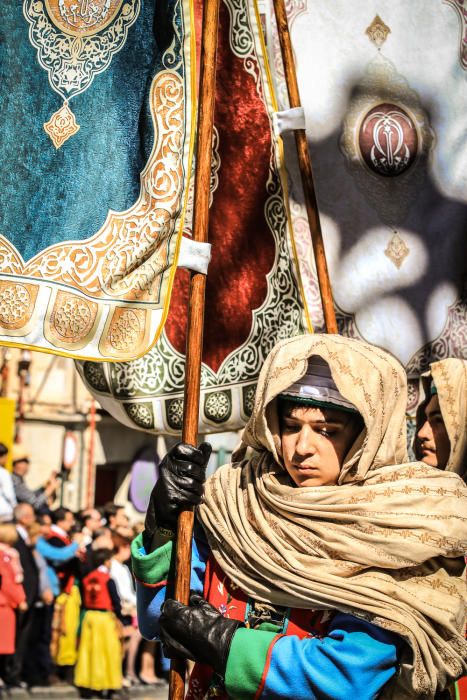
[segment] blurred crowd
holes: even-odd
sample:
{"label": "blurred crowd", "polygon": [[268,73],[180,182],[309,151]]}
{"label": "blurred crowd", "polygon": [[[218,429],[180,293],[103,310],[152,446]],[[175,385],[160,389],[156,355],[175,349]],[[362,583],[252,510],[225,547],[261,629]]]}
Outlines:
{"label": "blurred crowd", "polygon": [[123,506],[110,502],[102,508],[91,508],[75,513],[64,507],[51,508],[60,481],[55,474],[38,490],[29,489],[25,480],[29,467],[28,455],[17,449],[13,454],[13,474],[4,468],[8,454],[7,448],[0,442],[0,630],[0,687],[22,687],[73,684],[79,688],[83,697],[99,694],[104,697],[137,683],[156,685],[164,683],[168,672],[168,663],[163,657],[157,643],[143,640],[138,628],[135,587],[130,567],[130,542],[143,528],[142,522],[131,526]]}

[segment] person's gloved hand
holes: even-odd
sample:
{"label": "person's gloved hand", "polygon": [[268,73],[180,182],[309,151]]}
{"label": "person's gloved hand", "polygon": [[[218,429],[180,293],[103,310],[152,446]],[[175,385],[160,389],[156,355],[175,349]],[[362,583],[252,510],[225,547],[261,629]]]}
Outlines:
{"label": "person's gloved hand", "polygon": [[166,455],[159,466],[159,477],[152,491],[145,522],[146,533],[151,537],[157,526],[173,530],[176,528],[178,514],[182,509],[200,504],[205,478],[206,467],[210,457],[212,449],[210,444],[203,443],[197,448],[184,443],[178,443]]}
{"label": "person's gloved hand", "polygon": [[199,595],[193,594],[190,598],[190,607],[169,598],[164,602],[159,620],[160,636],[165,656],[172,658],[183,657],[211,666],[218,675],[224,676],[229,652],[233,637],[238,628],[244,626],[241,622],[223,617],[216,609]]}

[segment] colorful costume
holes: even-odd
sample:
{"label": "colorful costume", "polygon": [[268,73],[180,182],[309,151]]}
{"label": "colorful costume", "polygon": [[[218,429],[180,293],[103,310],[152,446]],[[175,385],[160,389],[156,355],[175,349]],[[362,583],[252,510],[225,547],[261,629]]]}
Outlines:
{"label": "colorful costume", "polygon": [[[467,542],[467,528],[459,514],[465,509],[467,490],[459,478],[419,463],[406,464],[405,427],[406,385],[401,365],[384,351],[344,337],[314,335],[285,340],[277,345],[267,359],[258,384],[253,414],[243,434],[244,446],[255,450],[252,457],[226,466],[217,471],[206,483],[204,501],[196,512],[208,546],[195,537],[191,587],[200,590],[203,581],[205,595],[225,616],[244,620],[246,625],[235,632],[227,661],[225,688],[228,698],[252,698],[391,698],[432,697],[438,688],[443,688],[466,671],[467,645],[463,636],[465,590],[463,552]],[[318,355],[328,363],[339,393],[355,406],[366,424],[345,457],[336,486],[295,488],[283,468],[277,397],[305,374],[309,358]],[[133,564],[138,583],[138,616],[144,636],[157,637],[158,609],[164,597],[163,585],[168,574],[172,542],[146,555],[142,539],[133,544]],[[191,698],[203,698],[205,670],[194,668],[189,691]]]}
{"label": "colorful costume", "polygon": [[120,604],[115,585],[111,579],[108,569],[103,565],[88,574],[82,581],[83,604],[85,611],[81,625],[81,632],[74,681],[77,686],[98,691],[105,690],[116,690],[122,687],[122,648],[118,623],[116,614],[120,616]]}
{"label": "colorful costume", "polygon": [[[55,601],[54,613],[52,625],[52,635],[51,652],[57,666],[72,666],[76,663],[77,655],[76,647],[81,601],[79,590],[75,582],[75,575],[77,571],[77,561],[74,550],[74,554],[61,560],[57,558],[51,561],[59,583],[60,592]],[[52,524],[50,536],[46,542],[57,549],[67,549],[69,556],[75,547],[67,533],[57,526]],[[47,560],[46,548],[42,547],[40,551]]]}
{"label": "colorful costume", "polygon": [[15,650],[15,631],[16,627],[15,610],[19,604],[26,600],[24,589],[22,585],[23,575],[17,550],[0,542],[0,654],[14,654]]}

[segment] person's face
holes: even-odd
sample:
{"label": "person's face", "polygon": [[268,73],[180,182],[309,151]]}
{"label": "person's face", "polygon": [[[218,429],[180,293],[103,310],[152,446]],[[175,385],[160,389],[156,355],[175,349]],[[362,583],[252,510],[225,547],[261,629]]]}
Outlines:
{"label": "person's face", "polygon": [[75,524],[75,519],[72,513],[68,512],[67,512],[64,519],[58,523],[59,527],[61,527],[65,532],[69,533]]}
{"label": "person's face", "polygon": [[131,549],[130,544],[123,544],[125,545],[121,545],[118,549],[118,557],[121,562],[124,562],[129,560],[131,555]]}
{"label": "person's face", "polygon": [[127,527],[129,523],[129,519],[125,512],[123,508],[119,508],[113,517],[110,518],[110,525],[112,530],[113,530],[119,527]]}
{"label": "person's face", "polygon": [[300,487],[336,485],[344,459],[360,430],[361,423],[346,412],[323,408],[285,404],[281,418],[281,437],[282,453],[285,467],[293,482]]}
{"label": "person's face", "polygon": [[20,519],[18,521],[21,525],[27,529],[35,522],[35,514],[33,509],[31,505],[26,504],[22,504],[21,515]]}
{"label": "person's face", "polygon": [[100,514],[97,510],[93,509],[88,514],[86,521],[86,526],[91,533],[93,533],[97,530],[102,526],[102,519]]}
{"label": "person's face", "polygon": [[442,415],[440,409],[438,395],[434,394],[425,408],[425,421],[417,434],[417,438],[421,455],[421,460],[430,466],[445,470],[450,454],[450,442]]}
{"label": "person's face", "polygon": [[8,453],[4,453],[6,454],[0,456],[0,467],[5,467],[7,461],[8,455]]}
{"label": "person's face", "polygon": [[27,460],[21,460],[16,462],[15,462],[13,466],[13,469],[16,474],[20,476],[25,476],[27,473],[29,469],[29,461]]}
{"label": "person's face", "polygon": [[46,538],[50,535],[51,521],[51,517],[47,515],[43,515],[41,519],[41,528],[42,536]]}

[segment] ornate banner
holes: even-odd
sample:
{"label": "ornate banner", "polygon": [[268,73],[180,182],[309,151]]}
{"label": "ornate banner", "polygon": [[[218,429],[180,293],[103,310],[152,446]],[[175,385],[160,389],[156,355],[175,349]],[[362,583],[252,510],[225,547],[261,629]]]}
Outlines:
{"label": "ornate banner", "polygon": [[2,79],[0,86],[2,109],[0,191],[0,342],[69,356],[105,360],[124,360],[145,354],[159,334],[168,310],[188,192],[187,178],[191,170],[193,130],[193,67],[194,44],[188,0],[20,0],[0,5]]}
{"label": "ornate banner", "polygon": [[[250,415],[258,373],[269,351],[279,339],[311,329],[297,271],[294,240],[288,222],[281,141],[275,136],[272,125],[276,105],[269,78],[259,16],[253,3],[248,0],[225,0],[221,4],[216,95],[214,149],[211,183],[212,198],[209,239],[213,246],[207,281],[201,404],[200,432],[206,433],[240,429]],[[104,407],[123,423],[152,432],[178,434],[182,426],[185,334],[189,273],[178,269],[168,319],[158,343],[146,356],[133,362],[100,364],[90,362],[78,363],[79,370],[86,384]],[[198,2],[195,14],[198,28],[201,8]]]}
{"label": "ornate banner", "polygon": [[[449,356],[467,357],[467,301],[465,297],[467,209],[467,175],[466,4],[461,0],[417,0],[351,4],[342,0],[286,0],[325,241],[340,332],[370,341],[392,352],[405,365],[411,381],[411,408],[417,404],[417,378],[431,361]],[[290,202],[305,287],[315,329],[324,327],[294,146],[292,139],[286,141],[286,161],[290,178]],[[274,81],[282,110],[288,106],[279,46],[271,7],[267,35]]]}

